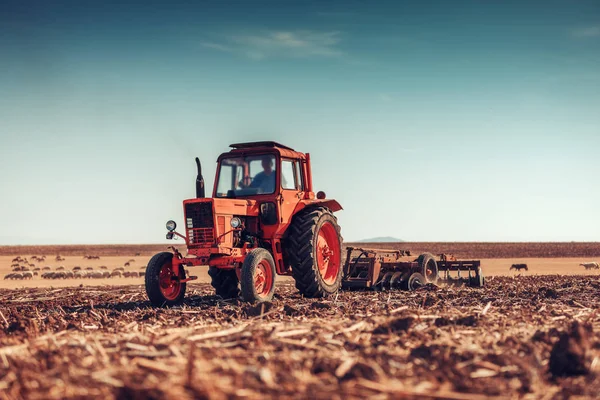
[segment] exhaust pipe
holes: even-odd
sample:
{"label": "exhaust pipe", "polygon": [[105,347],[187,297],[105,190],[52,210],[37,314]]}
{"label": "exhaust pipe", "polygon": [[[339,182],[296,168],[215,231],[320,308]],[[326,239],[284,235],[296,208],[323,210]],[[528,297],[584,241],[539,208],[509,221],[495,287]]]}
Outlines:
{"label": "exhaust pipe", "polygon": [[196,189],[196,198],[205,198],[205,193],[204,180],[202,175],[200,159],[197,156],[195,159],[197,167]]}

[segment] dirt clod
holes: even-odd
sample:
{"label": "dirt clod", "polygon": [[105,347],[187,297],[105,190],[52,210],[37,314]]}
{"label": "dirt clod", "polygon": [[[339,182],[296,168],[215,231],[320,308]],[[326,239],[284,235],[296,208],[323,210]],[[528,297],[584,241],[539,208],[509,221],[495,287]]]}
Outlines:
{"label": "dirt clod", "polygon": [[562,333],[559,339],[553,347],[550,355],[549,364],[549,369],[551,374],[556,377],[561,376],[569,376],[584,375],[589,372],[589,361],[587,355],[590,348],[590,341],[589,337],[592,332],[592,325],[585,325],[575,320],[571,325],[568,331]]}

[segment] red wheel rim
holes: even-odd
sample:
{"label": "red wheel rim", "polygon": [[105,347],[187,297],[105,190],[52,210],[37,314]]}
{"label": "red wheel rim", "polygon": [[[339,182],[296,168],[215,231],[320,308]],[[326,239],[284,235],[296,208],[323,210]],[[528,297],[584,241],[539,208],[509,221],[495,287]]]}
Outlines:
{"label": "red wheel rim", "polygon": [[163,265],[159,273],[159,285],[162,295],[168,300],[175,300],[179,295],[181,291],[181,283],[179,278],[174,273],[171,262],[170,262]]}
{"label": "red wheel rim", "polygon": [[254,278],[255,291],[259,297],[267,297],[272,289],[273,283],[273,275],[272,270],[268,261],[263,259],[258,265],[255,271]]}
{"label": "red wheel rim", "polygon": [[324,282],[329,285],[333,284],[336,281],[340,268],[339,239],[338,233],[336,228],[333,224],[326,222],[320,228],[317,239],[317,262],[320,274]]}

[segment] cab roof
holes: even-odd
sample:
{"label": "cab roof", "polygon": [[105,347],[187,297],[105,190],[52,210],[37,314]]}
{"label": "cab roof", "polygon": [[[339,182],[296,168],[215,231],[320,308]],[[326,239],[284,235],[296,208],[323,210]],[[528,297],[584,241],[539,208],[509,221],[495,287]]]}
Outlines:
{"label": "cab roof", "polygon": [[244,154],[264,152],[278,152],[281,156],[286,157],[300,159],[305,159],[305,154],[296,151],[289,147],[273,141],[259,141],[253,142],[232,144],[229,146],[233,149],[226,153],[222,154],[218,159],[229,154]]}
{"label": "cab roof", "polygon": [[289,150],[294,151],[294,149],[273,141],[259,141],[257,142],[249,142],[243,143],[231,144],[230,147],[236,149],[252,148],[261,147],[276,147]]}

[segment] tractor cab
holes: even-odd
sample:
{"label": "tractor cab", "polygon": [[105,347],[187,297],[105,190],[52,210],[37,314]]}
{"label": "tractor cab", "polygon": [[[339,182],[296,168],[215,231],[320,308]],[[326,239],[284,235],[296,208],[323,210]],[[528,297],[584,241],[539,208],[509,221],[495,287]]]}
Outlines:
{"label": "tractor cab", "polygon": [[256,142],[230,145],[234,149],[219,156],[217,174],[213,194],[213,198],[245,198],[257,196],[263,197],[267,195],[280,195],[282,190],[290,190],[298,192],[305,192],[308,159],[305,154],[299,153],[290,148],[274,142]]}

